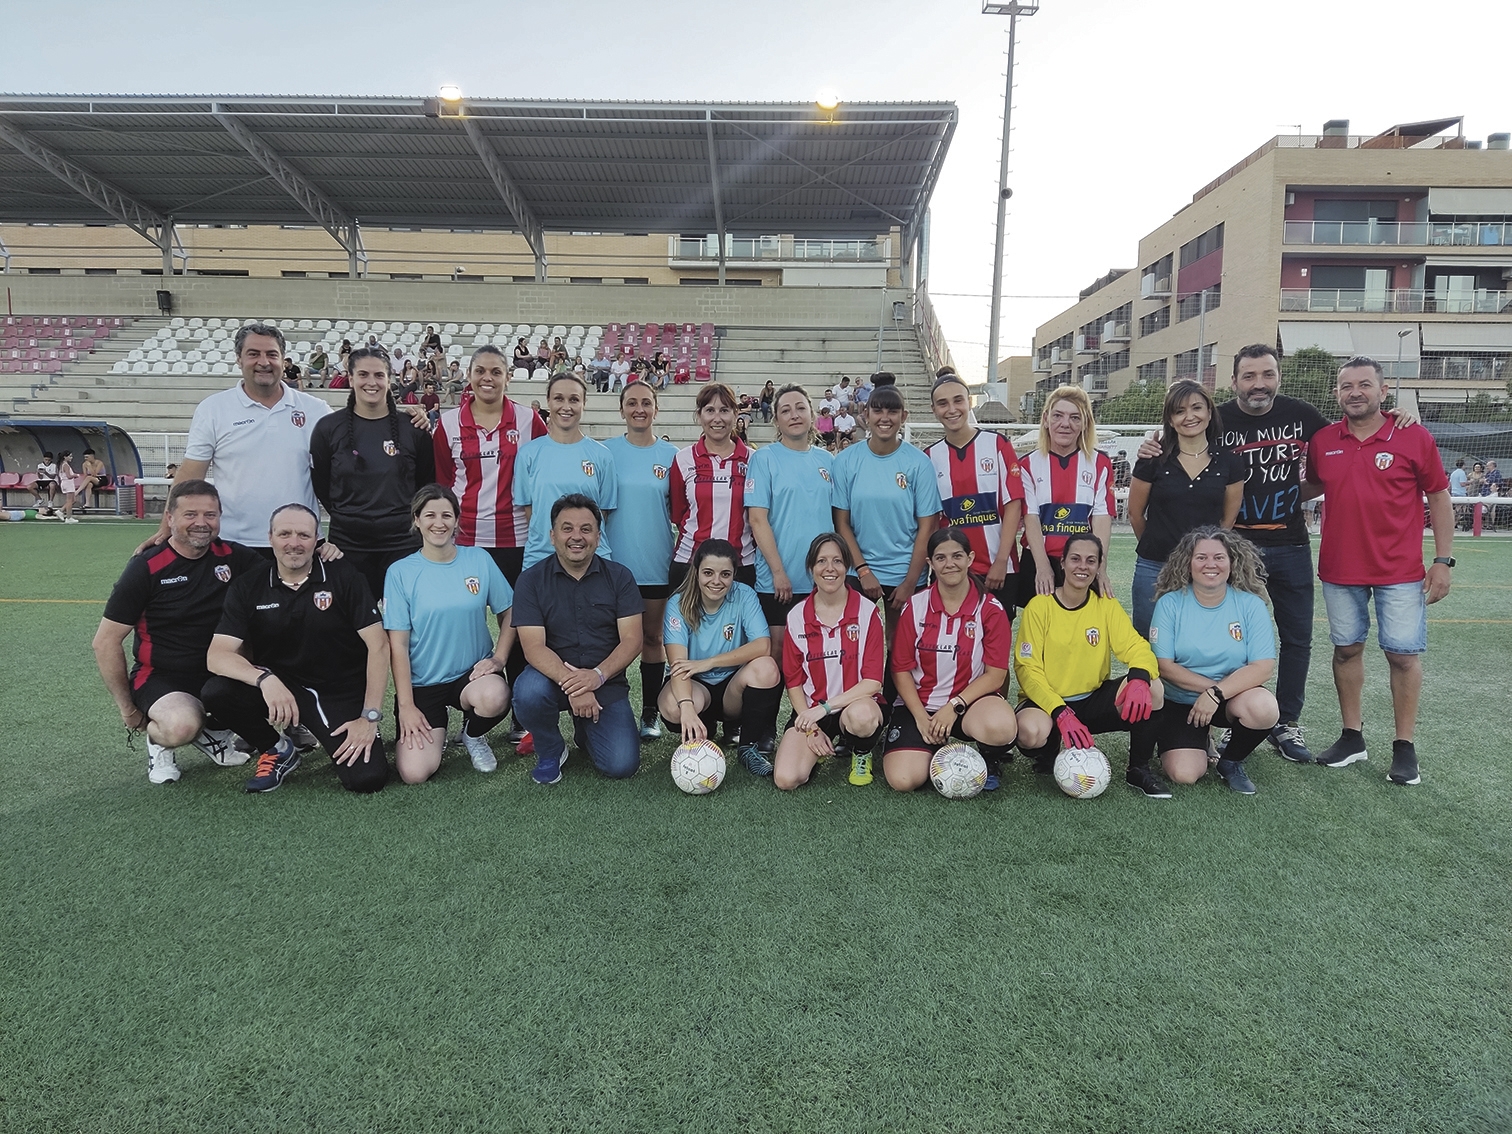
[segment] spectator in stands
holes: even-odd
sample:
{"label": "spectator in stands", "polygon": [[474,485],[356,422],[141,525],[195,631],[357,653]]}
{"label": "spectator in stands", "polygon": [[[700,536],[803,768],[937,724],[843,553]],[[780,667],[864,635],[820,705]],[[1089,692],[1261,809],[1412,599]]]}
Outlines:
{"label": "spectator in stands", "polygon": [[78,482],[76,473],[71,463],[72,455],[71,450],[64,450],[59,453],[57,487],[63,502],[63,509],[59,517],[65,524],[79,522],[72,514],[74,502],[78,491]]}
{"label": "spectator in stands", "polygon": [[820,403],[818,414],[815,420],[815,428],[818,439],[826,450],[834,451],[835,439],[835,425],[834,410],[830,401],[826,399]]}
{"label": "spectator in stands", "polygon": [[770,423],[772,419],[776,394],[773,381],[767,380],[759,395],[757,409],[763,423]]}
{"label": "spectator in stands", "polygon": [[344,373],[347,369],[347,361],[350,354],[354,348],[350,340],[344,338],[340,346],[338,354],[338,366]]}
{"label": "spectator in stands", "polygon": [[755,546],[746,515],[745,497],[751,449],[734,435],[737,399],[733,390],[723,383],[711,382],[698,391],[696,403],[702,435],[693,445],[679,451],[672,467],[670,492],[672,520],[678,532],[669,581],[674,590],[682,585],[697,546],[707,538],[722,538],[741,550],[741,561],[737,566],[737,581],[755,585]]}
{"label": "spectator in stands", "polygon": [[458,359],[453,358],[448,365],[445,384],[446,404],[451,405],[456,403],[466,382],[466,378]]}
{"label": "spectator in stands", "polygon": [[[377,347],[381,346],[376,334],[370,334],[365,345],[369,347]],[[398,366],[398,359],[395,359],[395,365]]]}
{"label": "spectator in stands", "polygon": [[657,389],[665,389],[670,380],[671,372],[671,362],[663,355],[659,353],[652,367],[651,374],[651,380]]}
{"label": "spectator in stands", "polygon": [[434,380],[427,380],[424,384],[420,402],[433,426],[435,425],[439,418],[441,400]]}
{"label": "spectator in stands", "polygon": [[417,489],[435,479],[433,441],[397,406],[391,392],[388,359],[382,352],[363,349],[352,354],[352,388],[345,407],[317,421],[310,442],[311,475],[315,494],[330,516],[330,537],[365,579],[374,599],[383,599],[386,572],[391,564],[415,551],[420,541],[409,508]]}
{"label": "spectator in stands", "polygon": [[[593,500],[600,513],[613,511],[617,505],[618,483],[616,468],[610,449],[584,432],[582,425],[587,396],[586,383],[569,373],[551,378],[547,391],[547,432],[521,447],[515,470],[513,497],[515,504],[524,508],[528,529],[523,560],[525,569],[552,556],[552,506],[560,497],[574,493]],[[597,553],[608,558],[612,548],[601,532],[602,514],[595,520]]]}
{"label": "spectator in stands", "polygon": [[419,403],[419,374],[413,363],[406,363],[398,383],[397,400],[406,405],[415,405]]}
{"label": "spectator in stands", "polygon": [[440,353],[443,348],[442,340],[434,326],[427,326],[425,337],[422,343],[422,351]]}
{"label": "spectator in stands", "polygon": [[[566,753],[560,726],[560,712],[568,711],[595,767],[608,778],[627,778],[639,768],[639,738],[624,671],[641,654],[643,605],[632,571],[597,554],[603,513],[593,499],[581,494],[568,494],[552,503],[547,519],[553,553],[522,573],[514,598],[513,622],[529,663],[514,686],[516,716],[536,737],[538,758],[531,775],[536,784],[549,785],[559,782]],[[564,378],[554,384],[562,387],[575,380]]]}
{"label": "spectator in stands", "polygon": [[522,368],[528,371],[532,369],[534,358],[524,337],[519,337],[512,353],[512,360],[514,368]]}
{"label": "spectator in stands", "polygon": [[[392,370],[396,378],[401,376],[413,368],[414,364],[412,359],[407,356],[402,346],[395,345],[390,353]],[[375,345],[370,337],[370,345]]]}
{"label": "spectator in stands", "polygon": [[830,391],[831,400],[835,403],[837,410],[847,408],[853,402],[853,391],[851,387],[851,379],[847,376],[843,376],[840,380]]}
{"label": "spectator in stands", "polygon": [[591,383],[598,391],[603,392],[607,391],[611,369],[613,364],[606,354],[598,352],[587,363]]}
{"label": "spectator in stands", "polygon": [[1467,486],[1467,495],[1481,496],[1485,481],[1485,465],[1480,461],[1475,461],[1468,476]]}
{"label": "spectator in stands", "polygon": [[292,358],[286,357],[283,366],[283,380],[286,385],[295,390],[302,389],[302,370]]}
{"label": "spectator in stands", "polygon": [[172,479],[176,477],[179,467],[178,463],[171,463],[166,466],[165,475],[167,478]]}
{"label": "spectator in stands", "polygon": [[546,425],[546,416],[539,400],[533,400],[531,403],[531,409],[535,416],[541,423],[543,430]]}
{"label": "spectator in stands", "polygon": [[539,341],[538,347],[536,353],[537,366],[549,368],[551,357],[551,348],[546,338],[542,337]]}
{"label": "spectator in stands", "polygon": [[1495,494],[1501,494],[1503,483],[1503,476],[1499,470],[1497,461],[1493,459],[1486,462],[1485,479],[1486,485],[1493,490]]}
{"label": "spectator in stands", "polygon": [[[1465,468],[1465,458],[1457,458],[1453,471],[1449,475],[1449,490],[1451,497],[1458,498],[1467,496],[1469,476]],[[1457,527],[1462,530],[1469,530],[1471,519],[1471,505],[1455,504],[1454,511]]]}
{"label": "spectator in stands", "polygon": [[[169,492],[165,515],[170,533],[164,546],[152,545],[134,555],[114,586],[92,644],[98,669],[128,731],[146,731],[149,781],[155,784],[174,782],[182,776],[173,749],[192,743],[216,764],[229,767],[245,763],[249,757],[235,750],[230,733],[209,724],[200,696],[210,676],[206,666],[207,651],[221,616],[227,586],[245,572],[266,571],[266,562],[251,549],[220,540],[220,503],[216,487],[200,478],[177,481]],[[129,674],[122,647],[134,630],[136,637]]]}
{"label": "spectator in stands", "polygon": [[96,504],[98,491],[109,486],[110,480],[106,464],[95,454],[93,449],[87,448],[83,451],[80,481],[81,511],[86,514]]}
{"label": "spectator in stands", "polygon": [[863,376],[856,385],[853,396],[854,412],[864,420],[864,411],[869,402],[874,387],[869,376]]}
{"label": "spectator in stands", "polygon": [[738,440],[754,450],[754,446],[751,446],[748,437],[748,425],[749,419],[747,415],[742,414],[737,417],[734,430],[734,435]]}
{"label": "spectator in stands", "polygon": [[57,464],[52,451],[44,451],[36,467],[36,479],[33,488],[37,509],[40,514],[50,514],[55,505],[57,494]]}
{"label": "spectator in stands", "polygon": [[329,357],[323,345],[317,345],[307,363],[307,381],[310,386],[318,388],[325,385],[329,378]]}
{"label": "spectator in stands", "polygon": [[847,404],[842,406],[839,412],[833,420],[836,444],[838,448],[843,448],[855,440],[856,420],[850,411],[850,406]]}
{"label": "spectator in stands", "polygon": [[607,391],[612,393],[615,389],[617,383],[622,388],[630,381],[629,376],[632,368],[629,358],[622,356],[612,363],[609,369]]}

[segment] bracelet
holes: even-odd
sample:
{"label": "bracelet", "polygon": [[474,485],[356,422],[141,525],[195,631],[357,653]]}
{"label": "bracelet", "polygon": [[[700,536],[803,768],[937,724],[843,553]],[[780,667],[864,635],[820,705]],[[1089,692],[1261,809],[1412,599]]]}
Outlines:
{"label": "bracelet", "polygon": [[272,670],[265,668],[261,668],[260,674],[255,683],[256,687],[260,688],[262,684],[265,680],[273,675]]}
{"label": "bracelet", "polygon": [[859,576],[860,572],[864,571],[871,572],[871,568],[866,564],[862,564],[856,568],[857,575]]}
{"label": "bracelet", "polygon": [[1205,692],[1212,695],[1218,707],[1222,707],[1226,702],[1227,699],[1216,684],[1209,687]]}
{"label": "bracelet", "polygon": [[819,706],[823,709],[826,716],[831,715],[833,711],[827,700],[822,700]]}
{"label": "bracelet", "polygon": [[690,698],[683,699],[679,699],[676,704],[689,703],[696,703]]}
{"label": "bracelet", "polygon": [[607,677],[599,667],[595,666],[592,671],[596,673],[600,680],[600,688],[607,683]]}

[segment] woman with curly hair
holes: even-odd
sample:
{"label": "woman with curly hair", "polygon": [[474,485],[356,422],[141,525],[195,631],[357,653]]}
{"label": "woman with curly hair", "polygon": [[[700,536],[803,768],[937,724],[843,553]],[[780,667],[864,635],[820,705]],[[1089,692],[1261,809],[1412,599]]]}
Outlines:
{"label": "woman with curly hair", "polygon": [[1183,536],[1157,577],[1150,638],[1167,693],[1156,738],[1166,776],[1177,783],[1193,784],[1207,772],[1207,733],[1213,724],[1231,731],[1218,750],[1217,773],[1233,791],[1253,795],[1256,790],[1242,764],[1278,720],[1277,700],[1263,685],[1276,670],[1276,647],[1270,614],[1263,599],[1265,571],[1259,552],[1245,538],[1218,526],[1203,526]]}

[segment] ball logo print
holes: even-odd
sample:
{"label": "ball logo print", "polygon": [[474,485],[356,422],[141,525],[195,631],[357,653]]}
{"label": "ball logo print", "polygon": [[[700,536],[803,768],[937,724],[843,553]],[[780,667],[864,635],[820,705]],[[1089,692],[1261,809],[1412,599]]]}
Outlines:
{"label": "ball logo print", "polygon": [[465,586],[469,593],[473,595],[480,594],[481,584],[479,577],[470,577],[465,578]]}
{"label": "ball logo print", "polygon": [[1090,627],[1085,631],[1086,640],[1090,646],[1097,646],[1100,640],[1100,633],[1097,627]]}
{"label": "ball logo print", "polygon": [[306,422],[306,416],[303,411],[295,409],[291,411],[290,418],[292,425],[297,428],[303,428]]}
{"label": "ball logo print", "polygon": [[393,457],[397,456],[398,450],[396,443],[392,440],[385,440],[382,445],[383,451],[387,456]]}
{"label": "ball logo print", "polygon": [[595,467],[593,462],[584,460],[581,465],[584,476],[593,477],[595,474]]}
{"label": "ball logo print", "polygon": [[217,579],[223,583],[229,582],[232,576],[231,568],[227,565],[217,565],[214,570],[214,574]]}
{"label": "ball logo print", "polygon": [[1394,462],[1394,454],[1386,452],[1376,454],[1375,459],[1375,463],[1377,468],[1384,471],[1390,468]]}
{"label": "ball logo print", "polygon": [[332,606],[332,592],[328,591],[319,591],[314,594],[313,599],[314,604],[319,611],[326,611]]}
{"label": "ball logo print", "polygon": [[1068,748],[1059,753],[1053,765],[1053,776],[1060,789],[1067,795],[1077,799],[1088,800],[1095,798],[1106,790],[1111,780],[1111,767],[1105,755],[1098,748],[1078,749]]}

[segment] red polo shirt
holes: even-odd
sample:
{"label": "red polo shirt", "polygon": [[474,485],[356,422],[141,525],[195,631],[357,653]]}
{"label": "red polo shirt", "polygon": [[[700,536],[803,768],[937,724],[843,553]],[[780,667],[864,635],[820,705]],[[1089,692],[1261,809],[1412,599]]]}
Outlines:
{"label": "red polo shirt", "polygon": [[1368,586],[1421,582],[1426,576],[1423,557],[1424,512],[1422,494],[1447,490],[1447,479],[1432,435],[1420,425],[1400,429],[1389,414],[1380,430],[1364,440],[1357,440],[1348,430],[1347,420],[1328,425],[1313,435],[1307,449],[1307,480],[1325,488],[1325,519],[1317,569],[1321,581],[1339,585]]}

